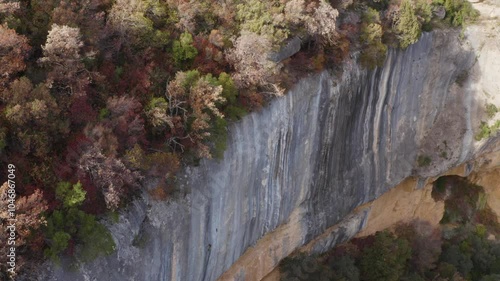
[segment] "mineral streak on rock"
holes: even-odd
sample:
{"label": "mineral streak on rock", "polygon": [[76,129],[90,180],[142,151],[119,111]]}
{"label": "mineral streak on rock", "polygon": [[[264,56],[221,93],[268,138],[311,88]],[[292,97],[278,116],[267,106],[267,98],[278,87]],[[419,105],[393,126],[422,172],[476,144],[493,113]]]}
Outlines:
{"label": "mineral streak on rock", "polygon": [[[276,99],[266,109],[251,114],[231,126],[227,149],[222,160],[203,160],[200,166],[185,171],[186,181],[181,189],[182,195],[167,202],[154,202],[145,197],[134,202],[120,217],[120,223],[109,225],[117,246],[117,253],[82,266],[79,272],[48,266],[49,270],[39,280],[106,280],[113,281],[142,280],[213,281],[223,276],[222,280],[260,280],[291,252],[313,240],[319,242],[311,247],[316,252],[326,251],[335,244],[351,237],[363,227],[368,211],[348,216],[356,208],[378,197],[410,176],[425,178],[438,175],[473,158],[479,150],[475,148],[472,129],[477,123],[478,102],[474,97],[474,87],[457,83],[462,74],[471,71],[477,74],[474,50],[460,43],[456,32],[437,31],[423,34],[419,42],[404,50],[390,50],[384,66],[373,71],[362,70],[354,64],[345,67],[342,77],[333,78],[328,72],[302,79],[285,97]],[[436,145],[446,142],[446,157],[441,157]],[[326,230],[339,223],[342,227],[324,235]],[[238,259],[254,260],[247,266]]]}

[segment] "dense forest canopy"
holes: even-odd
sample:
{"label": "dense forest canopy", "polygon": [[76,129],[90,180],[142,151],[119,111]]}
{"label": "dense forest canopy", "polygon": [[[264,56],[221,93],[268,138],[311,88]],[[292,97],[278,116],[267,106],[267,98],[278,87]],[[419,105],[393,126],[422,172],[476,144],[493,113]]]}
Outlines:
{"label": "dense forest canopy", "polygon": [[[341,70],[342,63],[350,52],[360,50],[360,63],[371,69],[382,64],[388,47],[407,47],[417,41],[422,31],[438,27],[461,26],[476,15],[466,0],[382,0],[378,1],[276,0],[270,1],[244,0],[81,0],[0,0],[0,159],[2,166],[15,165],[17,209],[24,223],[17,231],[16,246],[24,252],[18,261],[17,270],[48,257],[58,262],[60,255],[75,256],[84,260],[112,252],[115,246],[111,237],[96,218],[112,213],[145,190],[157,200],[166,199],[175,186],[175,176],[181,165],[194,164],[201,158],[222,157],[226,145],[227,123],[236,121],[249,112],[259,109],[275,96],[279,96],[301,77],[327,68]],[[269,58],[297,37],[301,45],[299,49],[278,62]],[[158,186],[142,190],[141,181],[149,177],[160,178]],[[5,196],[10,186],[6,182],[0,190]],[[4,213],[1,221],[5,225],[7,217]],[[3,277],[8,276],[2,263]]]}

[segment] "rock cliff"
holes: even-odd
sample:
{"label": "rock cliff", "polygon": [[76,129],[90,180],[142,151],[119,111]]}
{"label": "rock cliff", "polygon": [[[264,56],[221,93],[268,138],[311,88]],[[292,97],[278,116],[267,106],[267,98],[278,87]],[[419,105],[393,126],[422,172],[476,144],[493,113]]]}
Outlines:
{"label": "rock cliff", "polygon": [[475,142],[474,135],[480,119],[484,117],[484,98],[478,95],[479,81],[485,77],[477,57],[477,47],[459,39],[458,33],[450,30],[423,34],[419,42],[404,50],[390,50],[384,67],[369,71],[363,70],[353,63],[346,63],[343,74],[337,78],[326,72],[303,79],[284,97],[276,99],[262,111],[250,114],[230,128],[228,147],[222,160],[205,160],[197,167],[185,169],[179,195],[167,202],[152,201],[146,195],[132,203],[127,210],[123,210],[117,223],[108,224],[117,245],[117,253],[82,266],[78,271],[51,266],[37,280],[107,280],[111,281],[148,280],[210,281],[215,280],[261,280],[285,257],[298,248],[311,242],[311,252],[321,252],[354,235],[363,228],[370,211],[370,206],[351,213],[354,209],[380,196],[409,177],[415,177],[415,187],[424,187],[427,178],[439,175],[462,163],[470,171],[471,159],[496,147],[496,140]]}

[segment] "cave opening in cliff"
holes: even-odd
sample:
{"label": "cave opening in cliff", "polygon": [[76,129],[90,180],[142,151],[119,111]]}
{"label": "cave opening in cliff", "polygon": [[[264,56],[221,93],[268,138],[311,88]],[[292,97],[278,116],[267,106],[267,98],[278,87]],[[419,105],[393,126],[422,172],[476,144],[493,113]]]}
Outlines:
{"label": "cave opening in cliff", "polygon": [[432,194],[433,199],[437,201],[445,201],[445,211],[440,224],[464,224],[468,223],[479,224],[495,228],[498,226],[496,217],[490,208],[487,203],[487,196],[483,187],[471,182],[468,178],[454,175],[439,177],[434,183]]}

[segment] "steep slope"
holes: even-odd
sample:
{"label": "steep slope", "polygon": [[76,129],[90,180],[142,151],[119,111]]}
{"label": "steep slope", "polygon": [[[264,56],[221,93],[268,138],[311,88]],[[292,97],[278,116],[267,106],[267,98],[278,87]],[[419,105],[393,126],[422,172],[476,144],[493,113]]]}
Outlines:
{"label": "steep slope", "polygon": [[[168,202],[153,202],[147,196],[134,202],[120,217],[120,222],[109,226],[117,245],[117,253],[83,266],[76,272],[47,265],[49,269],[37,280],[218,280],[260,280],[293,251],[320,236],[313,247],[315,252],[325,251],[334,243],[350,237],[363,227],[370,210],[366,209],[342,221],[355,208],[378,197],[411,175],[422,178],[416,185],[423,186],[426,177],[438,175],[475,157],[477,153],[496,146],[494,142],[486,142],[480,150],[475,148],[473,127],[478,125],[483,101],[475,98],[474,76],[465,73],[481,76],[474,51],[469,45],[459,41],[457,31],[425,33],[419,42],[402,51],[390,50],[384,67],[373,71],[362,70],[354,63],[346,63],[343,77],[335,78],[326,72],[302,80],[285,97],[275,100],[266,109],[250,115],[231,127],[228,148],[222,161],[203,161],[199,167],[187,169],[179,197]],[[330,228],[340,222],[341,228]],[[439,156],[446,150],[446,157]]]}

